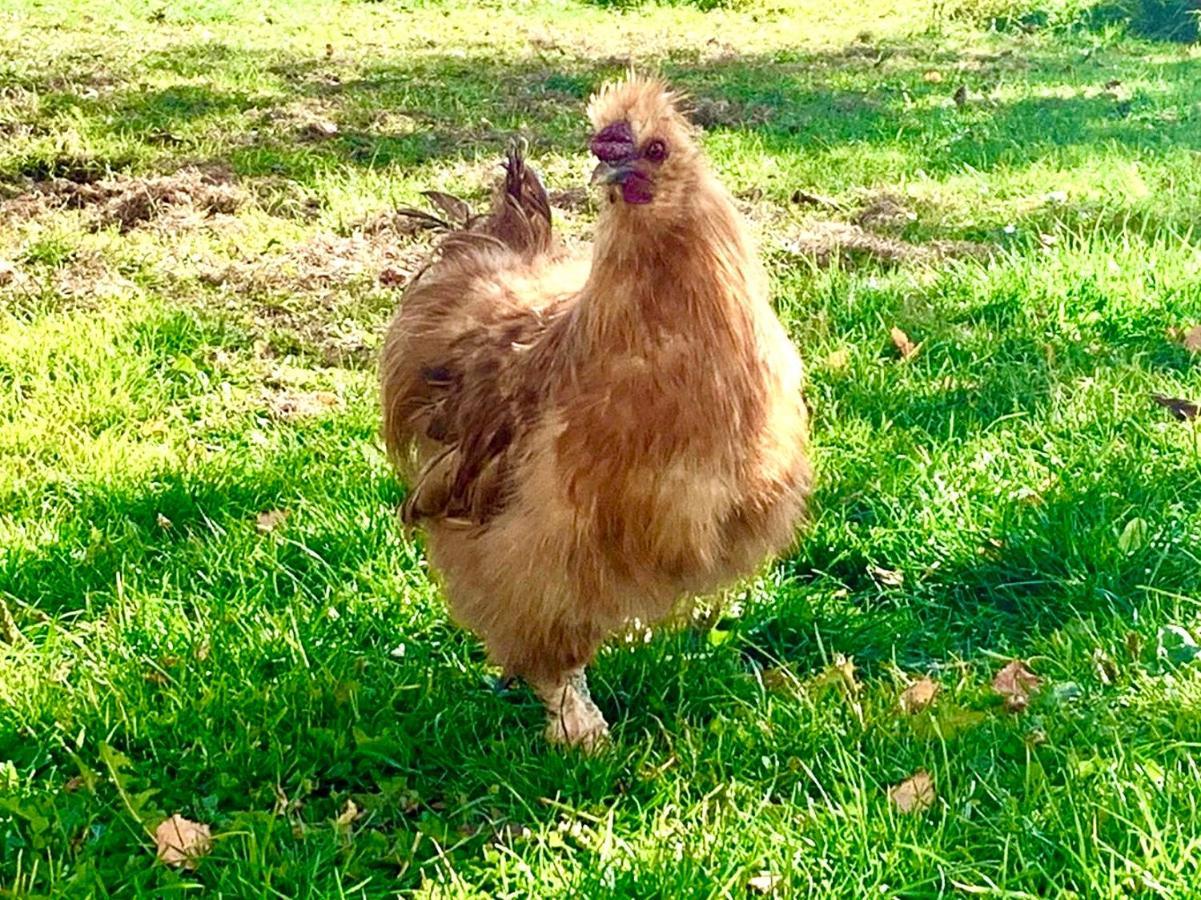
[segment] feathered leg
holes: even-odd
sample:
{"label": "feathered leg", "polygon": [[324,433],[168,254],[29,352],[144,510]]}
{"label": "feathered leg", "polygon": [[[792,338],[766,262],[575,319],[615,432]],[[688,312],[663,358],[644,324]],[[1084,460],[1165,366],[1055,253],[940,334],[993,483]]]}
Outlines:
{"label": "feathered leg", "polygon": [[530,682],[533,688],[546,707],[548,715],[547,739],[552,743],[576,746],[587,751],[596,749],[608,734],[608,726],[600,710],[591,699],[584,669],[578,668],[564,673],[556,677]]}

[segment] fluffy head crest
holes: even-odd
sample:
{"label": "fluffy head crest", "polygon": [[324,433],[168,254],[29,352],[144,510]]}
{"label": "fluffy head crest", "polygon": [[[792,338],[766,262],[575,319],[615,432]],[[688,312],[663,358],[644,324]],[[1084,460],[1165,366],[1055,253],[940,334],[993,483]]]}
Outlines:
{"label": "fluffy head crest", "polygon": [[621,80],[605,84],[590,100],[587,111],[595,132],[599,134],[609,127],[623,122],[629,124],[635,144],[640,144],[649,139],[660,138],[678,144],[682,142],[692,143],[692,128],[677,107],[682,98],[661,79],[631,74]]}

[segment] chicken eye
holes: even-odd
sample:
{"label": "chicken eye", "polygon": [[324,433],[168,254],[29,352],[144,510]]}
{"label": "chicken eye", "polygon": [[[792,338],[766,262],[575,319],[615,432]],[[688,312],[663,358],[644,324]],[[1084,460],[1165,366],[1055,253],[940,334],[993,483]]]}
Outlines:
{"label": "chicken eye", "polygon": [[661,140],[656,139],[650,142],[647,146],[644,154],[647,159],[653,162],[661,162],[667,157],[667,148],[665,143]]}

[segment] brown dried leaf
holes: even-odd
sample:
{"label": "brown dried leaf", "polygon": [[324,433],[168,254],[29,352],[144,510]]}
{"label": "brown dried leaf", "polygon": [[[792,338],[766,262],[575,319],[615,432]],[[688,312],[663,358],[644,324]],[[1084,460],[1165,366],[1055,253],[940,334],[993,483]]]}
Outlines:
{"label": "brown dried leaf", "polygon": [[1012,660],[995,675],[992,685],[994,690],[1003,697],[1006,710],[1015,713],[1023,711],[1029,704],[1030,696],[1040,688],[1042,681],[1022,660]]}
{"label": "brown dried leaf", "polygon": [[194,869],[199,858],[207,854],[211,849],[211,832],[209,826],[191,821],[176,813],[161,823],[156,829],[154,836],[158,859],[166,864],[187,869]]}
{"label": "brown dried leaf", "polygon": [[352,799],[347,799],[345,808],[335,820],[335,825],[341,829],[346,829],[360,816],[360,812],[357,806]]}
{"label": "brown dried leaf", "polygon": [[775,893],[777,887],[782,880],[780,876],[772,873],[765,870],[750,878],[747,883],[748,890],[755,894],[764,895],[770,895]]}
{"label": "brown dried leaf", "polygon": [[156,514],[156,523],[158,527],[165,531],[173,528],[173,524],[169,518],[160,512]]}
{"label": "brown dried leaf", "polygon": [[1185,348],[1193,353],[1201,353],[1201,325],[1195,325],[1184,331],[1182,338],[1182,343]]}
{"label": "brown dried leaf", "polygon": [[936,798],[935,786],[931,775],[924,770],[919,770],[912,777],[889,789],[888,796],[897,811],[904,814],[919,814],[931,808]]}
{"label": "brown dried leaf", "polygon": [[264,534],[272,532],[282,525],[290,515],[289,511],[276,509],[264,512],[259,514],[256,519],[256,528],[259,532]]}
{"label": "brown dried leaf", "polygon": [[938,70],[928,70],[923,75],[923,79],[926,83],[935,84],[943,82],[943,75]]}
{"label": "brown dried leaf", "polygon": [[904,331],[895,326],[890,329],[890,336],[893,344],[902,359],[910,359],[917,353],[920,348],[920,343],[915,344]]}
{"label": "brown dried leaf", "polygon": [[899,700],[902,711],[907,714],[913,715],[926,709],[933,703],[940,689],[940,685],[926,676],[909,685],[901,694]]}
{"label": "brown dried leaf", "polygon": [[1197,418],[1201,411],[1201,406],[1191,401],[1180,398],[1173,398],[1157,394],[1151,395],[1155,402],[1171,411],[1176,418],[1181,421],[1188,421]]}
{"label": "brown dried leaf", "polygon": [[11,263],[0,257],[0,285],[7,284],[15,279],[15,268]]}

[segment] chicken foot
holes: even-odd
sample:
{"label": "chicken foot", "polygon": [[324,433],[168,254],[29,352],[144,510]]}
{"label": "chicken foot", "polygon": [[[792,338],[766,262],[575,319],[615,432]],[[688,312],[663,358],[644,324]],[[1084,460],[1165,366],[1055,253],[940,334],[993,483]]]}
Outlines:
{"label": "chicken foot", "polygon": [[547,709],[548,719],[546,735],[549,742],[569,746],[576,746],[587,751],[595,749],[608,735],[608,726],[602,714],[591,698],[584,669],[578,668],[564,673],[557,677],[531,683],[532,687]]}

